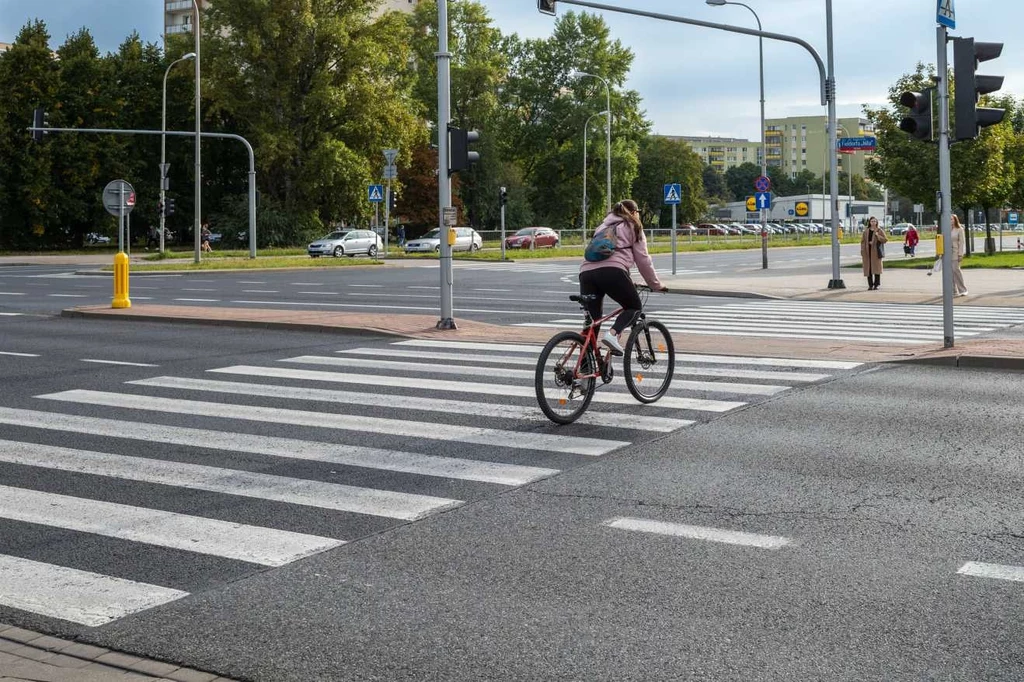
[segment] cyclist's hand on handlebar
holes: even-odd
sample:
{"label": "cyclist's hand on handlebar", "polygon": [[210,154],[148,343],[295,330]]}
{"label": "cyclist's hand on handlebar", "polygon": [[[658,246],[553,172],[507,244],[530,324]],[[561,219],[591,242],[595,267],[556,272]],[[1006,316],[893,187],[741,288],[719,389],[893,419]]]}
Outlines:
{"label": "cyclist's hand on handlebar", "polygon": [[667,286],[663,285],[658,289],[656,291],[663,293],[665,293],[669,292],[669,288]]}

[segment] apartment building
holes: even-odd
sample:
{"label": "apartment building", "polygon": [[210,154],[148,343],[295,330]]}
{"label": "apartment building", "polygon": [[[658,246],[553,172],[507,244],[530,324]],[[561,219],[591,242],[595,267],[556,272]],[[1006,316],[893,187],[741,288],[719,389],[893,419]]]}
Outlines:
{"label": "apartment building", "polygon": [[[164,5],[165,12],[164,25],[164,41],[170,35],[185,33],[190,33],[194,13],[193,0],[160,0]],[[383,0],[374,15],[378,16],[388,11],[398,11],[411,13],[419,0]],[[198,0],[200,7],[205,10],[212,0]]]}
{"label": "apartment building", "polygon": [[[767,163],[769,167],[779,168],[791,177],[807,169],[818,176],[822,176],[828,171],[828,136],[826,130],[827,118],[822,116],[769,119],[765,121],[766,131]],[[864,118],[840,118],[838,122],[838,137],[857,137],[874,134],[873,125]],[[839,168],[840,172],[851,171],[856,175],[865,176],[865,160],[868,153],[859,152],[852,154],[839,154]]]}
{"label": "apartment building", "polygon": [[684,136],[663,136],[668,139],[684,141],[700,156],[704,163],[710,165],[723,173],[730,168],[746,163],[760,164],[761,142],[739,138]]}

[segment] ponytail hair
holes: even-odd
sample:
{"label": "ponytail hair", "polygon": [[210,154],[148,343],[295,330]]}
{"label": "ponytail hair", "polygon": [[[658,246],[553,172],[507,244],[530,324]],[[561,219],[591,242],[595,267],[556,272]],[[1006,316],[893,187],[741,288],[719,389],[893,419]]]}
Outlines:
{"label": "ponytail hair", "polygon": [[624,199],[613,206],[611,213],[621,218],[633,227],[635,240],[640,240],[644,239],[643,225],[639,217],[639,208],[635,201],[631,199]]}

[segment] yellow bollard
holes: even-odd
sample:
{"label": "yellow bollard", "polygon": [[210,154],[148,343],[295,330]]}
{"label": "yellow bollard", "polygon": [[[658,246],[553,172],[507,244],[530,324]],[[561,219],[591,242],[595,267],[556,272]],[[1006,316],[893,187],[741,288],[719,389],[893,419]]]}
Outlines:
{"label": "yellow bollard", "polygon": [[448,246],[455,246],[456,244],[457,236],[455,228],[449,227],[448,230]]}
{"label": "yellow bollard", "polygon": [[112,308],[127,308],[131,307],[131,303],[128,297],[129,291],[129,260],[127,256],[124,252],[120,252],[115,255],[114,262],[114,297],[112,303]]}
{"label": "yellow bollard", "polygon": [[936,256],[942,256],[944,252],[944,247],[943,236],[937,232],[935,239]]}

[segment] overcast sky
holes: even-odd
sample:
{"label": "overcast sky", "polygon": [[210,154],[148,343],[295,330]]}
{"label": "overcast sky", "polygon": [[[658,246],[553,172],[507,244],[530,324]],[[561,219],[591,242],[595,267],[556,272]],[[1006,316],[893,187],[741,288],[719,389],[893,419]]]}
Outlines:
{"label": "overcast sky", "polygon": [[[614,37],[634,52],[635,60],[628,86],[639,92],[656,133],[678,135],[719,135],[759,139],[758,51],[756,38],[617,13],[604,15]],[[917,61],[936,61],[936,0],[834,0],[835,54],[839,116],[859,116],[862,105],[884,102],[889,88],[901,74],[912,71]],[[0,0],[0,42],[11,42],[28,19],[41,18],[48,25],[55,47],[77,28],[88,27],[102,51],[112,51],[134,29],[147,41],[161,42],[163,0]],[[1024,25],[1024,0],[956,0],[957,28],[954,34],[1005,44],[1001,59],[983,64],[978,72],[1006,76],[1003,91],[1024,97],[1024,42],[1011,37]],[[810,55],[794,44],[764,41],[766,110],[768,118],[801,115],[822,115],[817,70]],[[825,0],[747,0],[747,4],[760,14],[764,30],[797,36],[807,41],[826,59]],[[604,4],[754,28],[754,16],[742,6],[708,7],[703,0],[602,0]],[[536,0],[481,0],[502,32],[533,38],[549,36],[555,19],[536,12]],[[559,13],[579,8],[561,3]]]}

